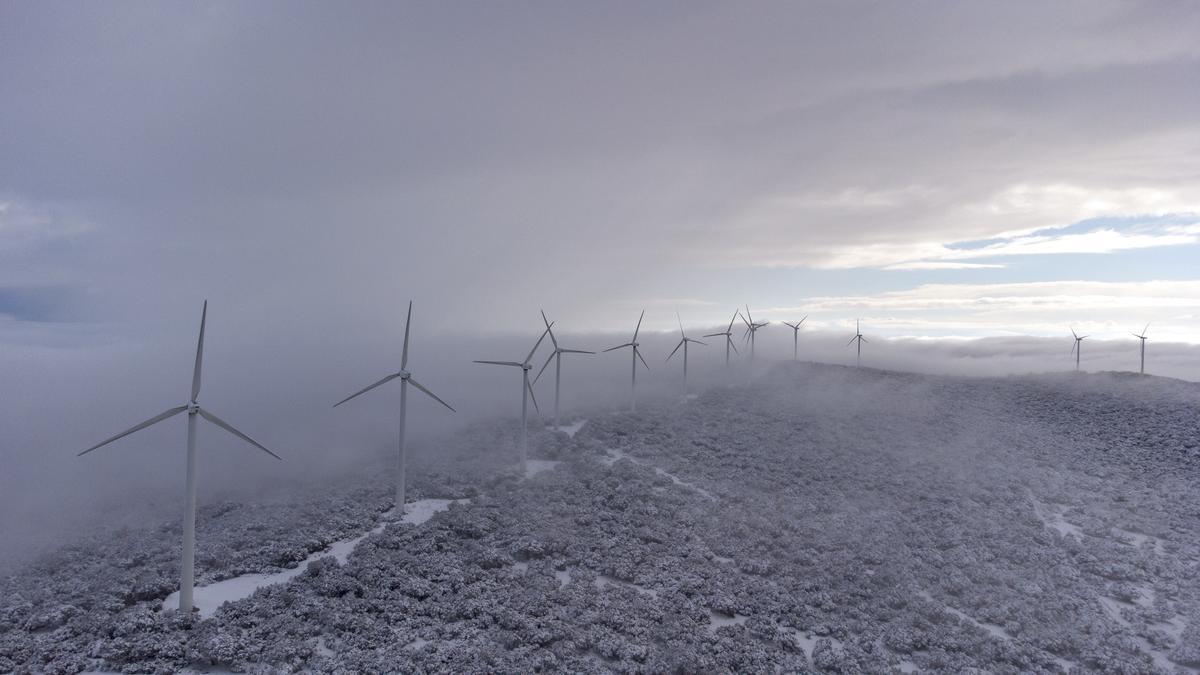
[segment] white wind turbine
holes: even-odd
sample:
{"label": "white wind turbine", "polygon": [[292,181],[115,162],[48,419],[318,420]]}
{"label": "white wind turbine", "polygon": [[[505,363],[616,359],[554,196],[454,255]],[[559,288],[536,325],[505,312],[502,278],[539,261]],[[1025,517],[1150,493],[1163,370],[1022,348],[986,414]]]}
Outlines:
{"label": "white wind turbine", "polygon": [[79,453],[81,456],[131,434],[184,412],[188,413],[187,436],[185,511],[184,515],[179,610],[189,616],[193,608],[196,497],[195,467],[196,463],[196,416],[201,417],[272,456],[278,461],[280,457],[207,410],[200,407],[197,402],[200,389],[207,302],[205,300],[202,312],[202,318],[195,360],[190,398],[187,404],[172,408]]}
{"label": "white wind turbine", "polygon": [[696,343],[702,345],[707,345],[707,343],[687,337],[677,312],[677,319],[679,322],[681,333],[681,340],[667,358],[667,363],[682,346],[683,350],[683,392],[685,396],[688,394],[688,347],[689,343]]}
{"label": "white wind turbine", "polygon": [[852,343],[857,342],[856,367],[860,367],[861,357],[861,347],[863,343],[870,342],[861,334],[860,321],[856,319],[856,335],[847,342],[847,347]]}
{"label": "white wind turbine", "polygon": [[798,322],[792,323],[784,321],[783,324],[793,329],[794,333],[794,342],[793,359],[794,361],[798,360],[798,331],[807,318],[807,315]]}
{"label": "white wind turbine", "polygon": [[560,399],[561,377],[561,361],[563,353],[594,354],[595,352],[591,351],[562,348],[557,342],[556,338],[551,329],[551,324],[546,317],[543,310],[542,315],[548,333],[555,348],[533,381],[535,385],[553,359],[556,365],[555,378],[554,423],[555,428],[559,427],[560,421]]}
{"label": "white wind turbine", "polygon": [[476,360],[475,363],[498,365],[517,367],[522,369],[522,413],[520,451],[520,468],[523,473],[526,469],[526,463],[528,451],[527,413],[528,403],[532,398],[535,409],[540,413],[532,388],[529,375],[532,366],[531,361],[538,348],[551,329],[553,323],[549,323],[531,350],[522,362],[504,361]]}
{"label": "white wind turbine", "polygon": [[1140,374],[1144,375],[1145,371],[1144,369],[1145,361],[1145,345],[1147,338],[1146,333],[1148,329],[1149,323],[1147,323],[1141,334],[1134,333],[1133,336],[1140,340]]}
{"label": "white wind turbine", "polygon": [[744,335],[744,339],[749,342],[750,350],[750,361],[753,362],[755,354],[755,339],[757,330],[769,324],[769,322],[763,322],[757,323],[753,321],[748,305],[746,306],[747,312],[743,320],[747,327]]}
{"label": "white wind turbine", "polygon": [[735,312],[726,331],[717,333],[704,335],[704,337],[710,337],[725,336],[726,355],[725,364],[727,369],[730,364],[730,352],[731,348],[737,354],[737,350],[732,337],[732,327],[734,323],[740,316],[740,310]]}
{"label": "white wind turbine", "polygon": [[334,404],[335,408],[359,396],[396,378],[401,380],[399,438],[395,495],[394,516],[398,518],[404,515],[406,480],[406,438],[407,392],[410,384],[453,412],[456,411],[451,406],[434,394],[411,377],[411,373],[407,370],[412,304],[410,299],[405,328],[401,368],[399,372],[391,374]]}
{"label": "white wind turbine", "polygon": [[602,351],[608,352],[627,347],[632,347],[632,365],[631,388],[631,411],[636,411],[636,381],[637,363],[640,359],[644,367],[649,371],[649,367],[641,355],[637,338],[644,315],[644,309],[639,318],[635,332],[631,341]]}
{"label": "white wind turbine", "polygon": [[1080,365],[1081,345],[1082,341],[1088,337],[1087,335],[1081,336],[1077,335],[1071,327],[1071,331],[1074,338],[1074,343],[1072,348],[1072,352],[1076,357],[1076,372],[1080,371]]}

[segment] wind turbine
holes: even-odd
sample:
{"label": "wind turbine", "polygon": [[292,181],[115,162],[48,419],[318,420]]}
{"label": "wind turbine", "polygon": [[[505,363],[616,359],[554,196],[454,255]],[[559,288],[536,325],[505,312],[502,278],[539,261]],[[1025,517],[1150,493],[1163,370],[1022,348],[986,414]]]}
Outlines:
{"label": "wind turbine", "polygon": [[743,337],[749,342],[750,348],[750,359],[753,363],[755,352],[755,343],[756,331],[760,328],[765,326],[770,322],[755,323],[751,315],[748,305],[746,306],[747,312],[743,320],[747,327]]}
{"label": "wind turbine", "polygon": [[522,414],[520,452],[520,462],[522,473],[526,468],[526,462],[528,451],[527,414],[528,402],[532,399],[536,411],[541,414],[534,396],[529,376],[530,371],[532,367],[531,360],[542,342],[551,329],[553,323],[549,323],[531,350],[522,362],[502,361],[476,360],[475,363],[498,365],[517,367],[522,368]]}
{"label": "wind turbine", "polygon": [[725,336],[726,356],[725,363],[727,369],[730,364],[730,349],[737,353],[736,347],[732,338],[732,327],[734,323],[740,315],[740,311],[735,311],[735,315],[731,319],[731,321],[726,331],[717,333],[704,335],[704,337],[710,337]]}
{"label": "wind turbine", "polygon": [[1083,336],[1078,336],[1072,328],[1071,331],[1075,341],[1072,348],[1072,352],[1076,357],[1076,372],[1079,372],[1080,368],[1081,342],[1088,337],[1087,335]]}
{"label": "wind turbine", "polygon": [[411,377],[411,373],[407,370],[412,304],[410,300],[406,322],[401,365],[400,371],[389,375],[342,400],[334,404],[335,408],[359,396],[396,378],[401,379],[399,442],[397,460],[394,515],[398,518],[404,515],[406,480],[406,438],[407,392],[410,384],[453,412],[454,408],[434,394]]}
{"label": "wind turbine", "polygon": [[636,381],[637,363],[640,359],[644,367],[649,371],[649,367],[641,355],[637,338],[644,315],[644,309],[639,318],[635,332],[631,341],[602,351],[608,352],[627,347],[632,347],[632,365],[631,388],[631,411],[636,411]]}
{"label": "wind turbine", "polygon": [[856,335],[847,342],[847,346],[857,341],[856,367],[860,367],[861,357],[861,347],[863,343],[869,342],[861,333],[860,324],[860,320],[856,319]]}
{"label": "wind turbine", "polygon": [[1146,333],[1149,325],[1148,323],[1140,334],[1135,333],[1132,335],[1140,340],[1140,353],[1141,359],[1140,374],[1144,375],[1145,353],[1145,343],[1147,339]]}
{"label": "wind turbine", "polygon": [[595,354],[591,351],[562,348],[558,343],[551,329],[551,324],[546,317],[543,310],[542,315],[546,327],[546,331],[550,337],[554,346],[554,350],[549,357],[533,381],[535,385],[552,360],[556,361],[555,382],[554,417],[554,426],[558,428],[560,421],[560,398],[561,376],[561,359],[563,353]]}
{"label": "wind turbine", "polygon": [[280,457],[199,405],[197,401],[201,385],[201,375],[207,304],[205,300],[203,309],[189,402],[182,406],[175,407],[130,428],[79,453],[81,456],[131,434],[184,412],[188,414],[187,421],[186,491],[183,533],[179,610],[190,616],[193,606],[196,494],[195,468],[196,462],[196,416],[201,417],[261,450],[278,460]]}
{"label": "wind turbine", "polygon": [[687,377],[688,365],[688,347],[689,343],[696,343],[702,345],[707,345],[707,343],[687,337],[682,324],[681,319],[677,312],[677,319],[679,322],[681,333],[681,339],[674,349],[669,355],[666,360],[668,362],[681,347],[683,348],[683,365],[684,377],[683,381],[684,395],[686,396],[688,392],[688,381]]}
{"label": "wind turbine", "polygon": [[792,323],[784,321],[783,324],[793,329],[794,333],[794,342],[793,359],[794,361],[798,360],[798,331],[807,318],[807,315],[798,322]]}

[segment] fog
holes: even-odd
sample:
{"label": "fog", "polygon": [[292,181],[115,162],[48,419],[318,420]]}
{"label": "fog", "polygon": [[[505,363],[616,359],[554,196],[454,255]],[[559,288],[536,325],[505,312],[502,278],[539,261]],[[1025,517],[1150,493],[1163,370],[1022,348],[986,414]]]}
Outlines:
{"label": "fog", "polygon": [[[19,347],[2,353],[10,397],[0,416],[5,432],[4,471],[0,476],[0,526],[6,559],[16,559],[84,532],[128,522],[161,521],[177,517],[183,480],[185,420],[179,416],[77,459],[77,452],[162,410],[187,402],[198,317],[195,311],[154,341],[121,341],[97,347]],[[204,421],[200,421],[200,500],[270,498],[391,457],[397,437],[399,386],[392,382],[333,410],[332,404],[399,368],[404,317],[390,321],[391,332],[365,333],[300,324],[293,316],[230,321],[219,306],[210,306],[200,403],[285,458],[279,463]],[[521,360],[539,337],[540,316],[532,312],[526,334],[446,335],[423,330],[423,307],[415,307],[409,368],[417,379],[457,409],[453,414],[413,389],[410,393],[409,436],[414,453],[435,453],[467,424],[520,419],[520,370],[472,363],[474,359]],[[864,327],[863,367],[941,374],[987,376],[1069,371],[1075,368],[1070,339],[994,338],[971,340],[877,339]],[[728,383],[742,384],[792,356],[792,330],[775,322],[758,332],[755,367],[751,368],[740,320],[733,330],[738,350],[727,372],[721,338],[703,338],[725,326],[690,327],[687,334],[708,343],[690,347],[689,375],[693,391]],[[627,349],[593,355],[563,355],[563,417],[600,415],[629,405],[630,353]],[[674,405],[682,389],[682,350],[666,363],[680,333],[643,330],[639,337],[650,371],[638,368],[638,400],[644,405]],[[1200,346],[1148,342],[1147,373],[1200,380]],[[1085,340],[1082,369],[1137,371],[1137,340]],[[853,366],[854,348],[846,345],[849,335],[801,330],[799,359]],[[564,347],[598,351],[629,341],[633,332],[573,333],[560,326],[559,341]],[[534,387],[543,417],[548,425],[553,409],[553,363]],[[535,376],[551,352],[547,338],[534,356]]]}

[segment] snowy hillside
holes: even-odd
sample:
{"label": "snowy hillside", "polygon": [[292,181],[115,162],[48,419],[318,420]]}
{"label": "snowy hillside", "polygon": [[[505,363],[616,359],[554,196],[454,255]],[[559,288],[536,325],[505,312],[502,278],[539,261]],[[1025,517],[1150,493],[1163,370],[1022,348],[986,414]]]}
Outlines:
{"label": "snowy hillside", "polygon": [[514,425],[474,426],[410,469],[411,499],[423,500],[406,519],[390,520],[390,473],[385,466],[288,502],[202,504],[198,529],[198,616],[183,617],[163,605],[177,589],[179,515],[162,512],[160,528],[97,533],[0,581],[0,672],[169,672],[183,669],[232,671],[647,672],[679,671],[996,672],[1197,672],[1200,667],[1200,387],[1178,381],[1111,374],[984,379],[950,378],[788,363],[748,385],[707,390],[694,400],[628,413],[593,412],[569,433],[538,427],[528,474],[515,472]]}

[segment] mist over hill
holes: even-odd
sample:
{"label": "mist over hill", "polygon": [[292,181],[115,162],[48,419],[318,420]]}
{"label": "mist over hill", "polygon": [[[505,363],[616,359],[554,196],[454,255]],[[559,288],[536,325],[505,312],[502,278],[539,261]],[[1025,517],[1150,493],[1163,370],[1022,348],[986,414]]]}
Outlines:
{"label": "mist over hill", "polygon": [[206,500],[201,510],[198,569],[200,586],[303,564],[299,575],[189,619],[161,606],[177,585],[178,518],[164,512],[159,526],[110,529],[46,555],[4,579],[0,617],[0,669],[149,671],[218,666],[243,672],[366,670],[633,671],[764,670],[990,672],[1066,671],[1165,672],[1200,669],[1200,493],[1200,384],[1117,373],[965,378],[786,362],[749,381],[708,388],[691,400],[662,397],[632,413],[589,409],[574,435],[538,426],[531,456],[542,463],[527,478],[514,473],[516,425],[480,421],[417,448],[410,473],[415,500],[460,500],[418,524],[380,520],[390,501],[389,466],[382,462],[299,492],[250,501]]}

